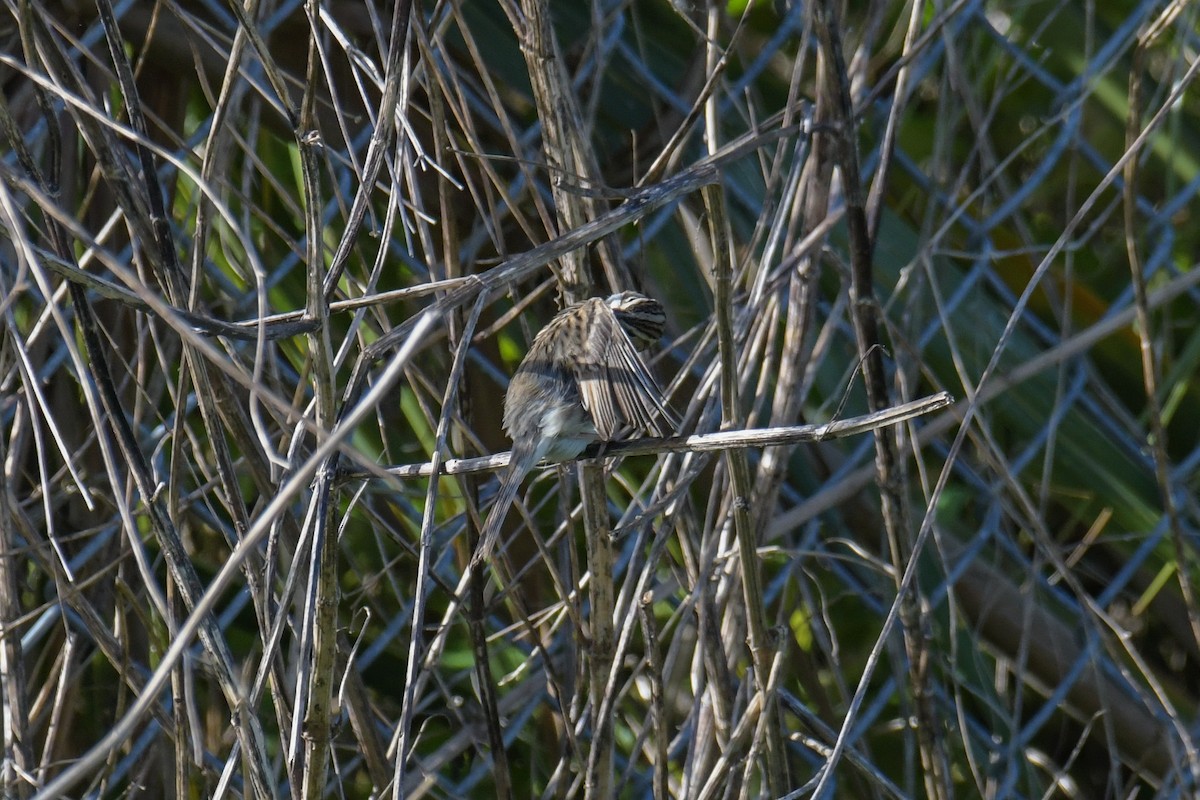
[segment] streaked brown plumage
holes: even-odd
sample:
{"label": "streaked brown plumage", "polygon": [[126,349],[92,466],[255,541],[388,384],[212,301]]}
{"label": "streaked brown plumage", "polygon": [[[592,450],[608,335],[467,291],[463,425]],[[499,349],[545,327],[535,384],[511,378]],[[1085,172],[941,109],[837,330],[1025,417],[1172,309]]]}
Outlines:
{"label": "streaked brown plumage", "polygon": [[676,422],[663,400],[662,393],[637,351],[660,338],[666,321],[661,304],[645,295],[626,291],[603,298],[593,298],[562,310],[538,333],[512,379],[505,397],[504,427],[513,442],[510,464],[486,521],[471,564],[475,568],[490,556],[504,519],[525,476],[542,460],[562,461],[577,458],[588,445],[598,439],[610,440],[631,427],[661,436],[672,435]]}

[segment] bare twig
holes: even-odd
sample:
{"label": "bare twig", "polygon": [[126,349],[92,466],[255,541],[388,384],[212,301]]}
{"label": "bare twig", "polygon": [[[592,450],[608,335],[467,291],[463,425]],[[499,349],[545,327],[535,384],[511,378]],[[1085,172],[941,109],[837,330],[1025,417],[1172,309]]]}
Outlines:
{"label": "bare twig", "polygon": [[[869,432],[945,408],[952,404],[953,399],[948,393],[942,392],[929,397],[900,404],[888,409],[857,417],[817,424],[759,429],[733,430],[664,439],[649,437],[632,440],[593,444],[582,454],[581,459],[594,458],[601,454],[611,457],[622,457],[669,452],[711,452],[738,448],[774,446],[837,439]],[[435,473],[449,475],[502,469],[508,465],[508,453],[503,453],[480,458],[443,460],[436,468],[432,463],[425,463],[384,468],[387,475],[398,478],[424,477]],[[360,470],[346,470],[340,476],[346,480],[360,479],[377,473]]]}
{"label": "bare twig", "polygon": [[[850,294],[856,341],[861,358],[869,407],[876,411],[890,404],[882,357],[878,302],[875,296],[872,253],[874,246],[866,214],[858,160],[854,114],[836,10],[832,2],[821,0],[815,7],[816,30],[829,68],[828,77],[832,84],[832,116],[841,126],[837,152],[846,204],[852,275]],[[890,431],[875,431],[876,468],[891,563],[898,591],[913,700],[917,714],[916,734],[924,773],[925,790],[929,799],[950,797],[950,776],[946,753],[941,741],[942,727],[934,706],[929,673],[929,657],[921,598],[907,594],[900,580],[913,555],[905,496],[907,492],[905,471],[898,457],[896,442]]]}

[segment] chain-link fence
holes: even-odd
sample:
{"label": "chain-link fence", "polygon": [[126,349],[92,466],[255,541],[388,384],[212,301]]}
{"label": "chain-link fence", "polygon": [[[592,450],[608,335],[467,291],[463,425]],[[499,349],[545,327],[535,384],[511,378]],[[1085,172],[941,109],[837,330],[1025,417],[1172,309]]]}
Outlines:
{"label": "chain-link fence", "polygon": [[[1195,797],[1199,783],[1200,604],[1196,596],[1197,341],[1197,8],[1191,4],[797,3],[521,2],[7,2],[0,26],[6,153],[0,162],[3,472],[0,575],[6,795],[442,797]],[[704,438],[647,445],[639,456],[609,444],[589,466],[539,470],[525,485],[483,574],[463,579],[503,460],[470,461],[510,447],[501,425],[505,386],[536,332],[564,302],[634,288],[662,300],[668,332],[648,358],[685,435],[778,428],[735,446],[705,449]],[[853,437],[819,427],[944,392],[957,402]]]}

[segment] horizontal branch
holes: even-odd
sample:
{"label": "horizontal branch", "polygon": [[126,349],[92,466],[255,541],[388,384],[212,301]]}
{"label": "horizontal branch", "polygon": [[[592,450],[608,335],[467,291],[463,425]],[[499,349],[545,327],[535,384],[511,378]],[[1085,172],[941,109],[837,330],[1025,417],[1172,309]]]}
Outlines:
{"label": "horizontal branch", "polygon": [[[688,451],[700,452],[752,447],[776,446],[841,438],[896,424],[949,406],[954,400],[948,392],[941,392],[925,398],[901,404],[862,416],[820,424],[726,431],[669,438],[641,438],[632,440],[594,443],[585,450],[581,459]],[[439,474],[450,475],[492,471],[508,466],[511,453],[505,452],[488,456],[465,459],[451,459],[440,462]],[[386,468],[378,472],[363,470],[346,470],[340,475],[344,481],[372,477],[382,473],[395,478],[416,478],[433,475],[433,465],[427,462]]]}

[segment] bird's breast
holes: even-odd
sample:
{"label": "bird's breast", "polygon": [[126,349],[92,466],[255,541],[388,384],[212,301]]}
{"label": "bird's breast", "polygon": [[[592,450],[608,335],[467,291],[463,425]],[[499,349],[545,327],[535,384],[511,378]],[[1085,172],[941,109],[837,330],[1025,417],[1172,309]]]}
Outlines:
{"label": "bird's breast", "polygon": [[588,445],[597,439],[597,432],[590,417],[577,402],[549,407],[543,417],[541,439],[548,445],[543,457],[552,460],[568,460],[577,458]]}

